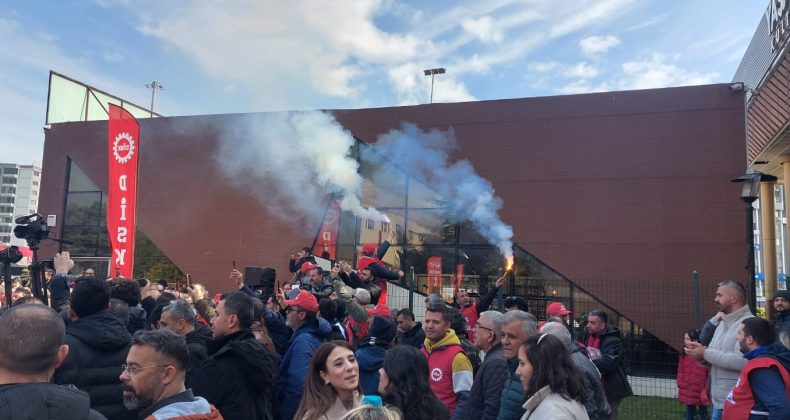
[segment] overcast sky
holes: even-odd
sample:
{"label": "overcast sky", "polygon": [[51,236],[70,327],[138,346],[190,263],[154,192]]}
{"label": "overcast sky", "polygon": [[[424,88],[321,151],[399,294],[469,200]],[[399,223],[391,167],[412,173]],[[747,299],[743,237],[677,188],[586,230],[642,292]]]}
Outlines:
{"label": "overcast sky", "polygon": [[301,109],[358,108],[427,103],[431,84],[422,69],[445,66],[447,74],[435,78],[434,102],[451,102],[526,97],[729,82],[769,2],[764,0],[650,0],[580,0],[563,2],[544,0],[430,1],[360,0],[239,0],[233,1],[101,0],[0,1],[0,162],[30,163],[42,160],[48,76],[50,69],[141,105],[150,105],[150,91],[143,86],[155,79],[166,87],[157,96],[156,111],[168,116]]}

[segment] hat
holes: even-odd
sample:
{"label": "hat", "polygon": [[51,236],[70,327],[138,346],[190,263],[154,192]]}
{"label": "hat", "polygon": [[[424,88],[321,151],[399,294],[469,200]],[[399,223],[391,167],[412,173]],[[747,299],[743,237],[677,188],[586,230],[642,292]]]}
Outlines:
{"label": "hat", "polygon": [[548,305],[546,312],[547,316],[555,316],[559,315],[563,316],[572,313],[566,309],[564,305],[560,302],[553,302]]}
{"label": "hat", "polygon": [[301,289],[295,299],[291,300],[285,300],[284,303],[287,306],[298,306],[309,312],[317,313],[318,309],[318,303],[316,297],[312,294]]}
{"label": "hat", "polygon": [[371,255],[375,252],[377,247],[376,244],[370,243],[368,243],[363,245],[362,250],[363,255]]}
{"label": "hat", "polygon": [[385,304],[378,303],[374,308],[366,308],[367,312],[372,315],[377,316],[383,317],[391,320],[391,312],[389,307]]}
{"label": "hat", "polygon": [[370,326],[367,343],[371,345],[378,343],[389,343],[394,339],[397,330],[394,323],[390,320],[379,316],[375,316]]}
{"label": "hat", "polygon": [[772,298],[772,300],[778,297],[781,297],[789,301],[790,301],[790,290],[776,290]]}
{"label": "hat", "polygon": [[312,263],[308,261],[306,261],[301,265],[300,272],[305,273],[310,270],[317,268],[317,265]]}

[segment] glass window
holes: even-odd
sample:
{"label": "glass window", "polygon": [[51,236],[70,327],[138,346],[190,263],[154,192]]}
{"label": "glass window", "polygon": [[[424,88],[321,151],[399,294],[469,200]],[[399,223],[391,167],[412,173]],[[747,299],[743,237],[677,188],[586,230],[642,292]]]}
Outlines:
{"label": "glass window", "polygon": [[375,229],[374,228],[374,221],[371,219],[367,219],[366,222],[366,229],[371,230]]}
{"label": "glass window", "polygon": [[64,226],[99,226],[100,222],[104,215],[101,213],[102,205],[102,192],[72,192],[68,194],[65,216]]}
{"label": "glass window", "polygon": [[0,242],[5,243],[10,243],[10,236],[8,235],[0,235]]}
{"label": "glass window", "polygon": [[15,194],[16,192],[16,188],[14,187],[0,187],[0,193],[6,193]]}
{"label": "glass window", "polygon": [[92,191],[90,192],[100,191],[100,189],[77,165],[72,162],[70,167],[68,192],[86,191]]}
{"label": "glass window", "polygon": [[14,197],[12,196],[4,196],[0,197],[0,203],[8,203],[13,204],[14,202]]}
{"label": "glass window", "polygon": [[18,174],[18,168],[15,168],[7,167],[3,169],[3,173],[6,174]]}
{"label": "glass window", "polygon": [[0,213],[13,213],[13,207],[9,206],[0,206]]}
{"label": "glass window", "polygon": [[0,233],[9,233],[13,230],[12,229],[10,225],[0,225]]}
{"label": "glass window", "polygon": [[40,176],[40,172],[36,170],[33,171],[33,175],[34,177],[38,177]]}
{"label": "glass window", "polygon": [[70,252],[72,256],[98,256],[98,244],[99,228],[70,228],[64,227],[63,232],[63,238],[69,241],[73,242],[73,244],[64,244],[63,249]]}
{"label": "glass window", "polygon": [[15,185],[16,183],[16,177],[7,176],[9,177],[4,176],[2,179],[2,183],[4,184]]}
{"label": "glass window", "polygon": [[371,163],[363,160],[360,164],[360,173],[364,179],[363,186],[363,202],[367,205],[373,206],[377,208],[402,208],[405,206],[406,176],[402,171],[386,161],[382,159]]}

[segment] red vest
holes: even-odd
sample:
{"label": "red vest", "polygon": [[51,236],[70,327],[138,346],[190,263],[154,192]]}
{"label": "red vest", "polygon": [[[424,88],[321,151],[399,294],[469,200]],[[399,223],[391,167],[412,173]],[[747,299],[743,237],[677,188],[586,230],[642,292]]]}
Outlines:
{"label": "red vest", "polygon": [[468,306],[461,309],[461,314],[465,317],[466,321],[466,331],[468,338],[473,343],[475,338],[474,332],[474,328],[479,318],[479,315],[475,304],[473,304]]}
{"label": "red vest", "polygon": [[453,375],[452,364],[454,359],[457,354],[462,352],[460,345],[454,344],[434,349],[430,354],[423,346],[420,350],[428,360],[429,370],[429,381],[431,389],[438,399],[448,407],[451,417],[458,403],[458,399],[453,390]]}
{"label": "red vest", "polygon": [[780,362],[770,357],[759,357],[749,361],[741,371],[738,381],[725,400],[724,405],[723,420],[735,420],[748,419],[754,406],[755,401],[749,381],[749,373],[755,369],[776,367],[780,373],[785,386],[786,395],[790,400],[790,374]]}
{"label": "red vest", "polygon": [[[385,267],[384,263],[378,259],[372,257],[364,256],[359,259],[358,265],[358,271],[360,272],[366,268],[371,264],[376,263],[383,267]],[[387,281],[383,279],[379,279],[379,286],[381,289],[381,293],[378,302],[379,303],[387,304]]]}

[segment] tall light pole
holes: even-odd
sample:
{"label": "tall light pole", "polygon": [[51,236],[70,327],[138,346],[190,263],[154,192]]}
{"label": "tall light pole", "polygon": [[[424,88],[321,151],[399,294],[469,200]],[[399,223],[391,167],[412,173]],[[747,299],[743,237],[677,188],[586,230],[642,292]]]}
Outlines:
{"label": "tall light pole", "polygon": [[150,84],[146,84],[145,86],[150,89],[152,89],[152,95],[150,111],[151,117],[153,117],[154,109],[155,95],[157,90],[163,90],[164,86],[160,83],[156,81],[152,81]]}
{"label": "tall light pole", "polygon": [[426,76],[431,76],[431,81],[430,102],[428,103],[432,103],[433,92],[434,82],[434,76],[437,74],[443,74],[447,71],[446,70],[445,68],[435,68],[431,69],[428,69],[424,70],[425,77]]}

